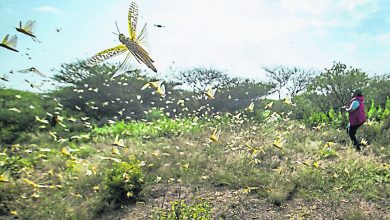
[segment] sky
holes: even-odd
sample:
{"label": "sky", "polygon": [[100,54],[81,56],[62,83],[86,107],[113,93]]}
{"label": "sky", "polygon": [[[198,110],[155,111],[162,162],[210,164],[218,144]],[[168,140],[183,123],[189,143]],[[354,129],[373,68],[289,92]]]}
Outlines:
{"label": "sky", "polygon": [[[371,75],[390,72],[390,16],[390,4],[385,0],[246,0],[239,1],[226,0],[136,0],[139,10],[138,31],[147,22],[151,55],[158,70],[157,77],[169,72],[171,68],[178,70],[188,69],[199,66],[217,68],[233,76],[246,77],[265,81],[265,73],[262,67],[270,67],[278,65],[291,66],[321,70],[332,67],[334,60],[361,69]],[[16,72],[33,66],[45,74],[53,76],[52,68],[59,68],[62,63],[71,63],[81,59],[87,59],[99,52],[119,44],[118,37],[111,32],[116,32],[115,20],[121,32],[128,36],[127,23],[127,13],[131,1],[125,0],[77,0],[0,0],[0,38],[8,34],[18,36],[17,53],[0,47],[0,76],[7,75],[9,82],[0,82],[5,87],[25,90],[30,89],[24,79],[37,83],[42,80],[41,76]],[[21,34],[14,29],[20,21],[24,22],[35,19],[37,23],[35,34],[42,43],[35,42],[29,37]],[[107,62],[118,62],[124,59],[123,55]],[[164,28],[156,28],[154,24],[164,25]],[[29,53],[31,60],[24,54]],[[9,74],[10,69],[16,73]],[[55,30],[61,28],[60,33]]]}

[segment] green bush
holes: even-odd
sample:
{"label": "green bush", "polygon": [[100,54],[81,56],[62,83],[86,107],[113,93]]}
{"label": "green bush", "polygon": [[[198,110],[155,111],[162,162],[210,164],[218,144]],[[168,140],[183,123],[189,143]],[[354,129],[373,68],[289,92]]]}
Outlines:
{"label": "green bush", "polygon": [[385,108],[383,114],[383,118],[382,118],[383,120],[389,118],[390,114],[390,97],[387,97],[386,99]]}
{"label": "green bush", "polygon": [[381,131],[382,129],[382,131],[389,130],[390,130],[390,117],[387,117],[384,121],[382,125]]}
{"label": "green bush", "polygon": [[116,204],[124,202],[135,202],[140,193],[142,189],[143,181],[143,176],[140,165],[139,167],[140,161],[133,158],[128,162],[114,162],[110,168],[105,175],[103,182],[103,186],[105,191],[104,198],[107,202],[112,202]]}
{"label": "green bush", "polygon": [[[348,112],[339,111],[336,109],[331,108],[329,111],[325,112],[315,111],[311,111],[310,109],[306,109],[306,114],[304,114],[303,120],[308,124],[312,126],[317,125],[323,123],[327,124],[334,128],[338,128],[347,126],[348,120]],[[387,97],[385,106],[375,105],[374,99],[371,100],[370,105],[367,111],[367,118],[370,120],[379,121],[383,121],[387,119],[390,115],[390,97]],[[300,111],[299,109],[296,111]]]}
{"label": "green bush", "polygon": [[318,125],[324,123],[334,128],[336,128],[345,127],[348,123],[348,115],[346,112],[344,113],[340,111],[337,111],[332,108],[326,113],[320,112],[313,112],[310,114],[306,115],[304,119],[305,123],[310,125],[313,126]]}
{"label": "green bush", "polygon": [[270,203],[276,205],[276,206],[280,206],[287,201],[287,197],[286,193],[278,190],[272,190],[274,191],[270,192],[268,199]]}
{"label": "green bush", "polygon": [[167,118],[167,117],[162,110],[155,109],[151,109],[153,110],[150,110],[148,114],[146,114],[144,119],[148,121],[155,121],[159,119]]}
{"label": "green bush", "polygon": [[[39,94],[9,89],[0,89],[0,143],[10,144],[15,143],[27,142],[30,140],[25,133],[40,131],[48,132],[49,130],[55,133],[60,137],[66,138],[87,130],[80,120],[77,122],[71,122],[67,119],[71,116],[77,117],[83,114],[79,113],[76,113],[64,110],[58,103],[50,97]],[[53,123],[53,116],[55,112],[60,115],[59,119],[61,119],[58,124]],[[38,122],[36,116],[37,118],[48,121],[46,123]]]}
{"label": "green bush", "polygon": [[106,125],[102,127],[97,127],[93,129],[93,134],[103,136],[110,135],[108,136],[124,135],[137,138],[150,137],[158,137],[175,136],[180,134],[189,132],[200,131],[201,125],[199,121],[198,124],[194,124],[192,118],[176,119],[172,119],[167,117],[163,117],[154,121],[148,122],[138,121],[126,122],[122,121],[118,122],[113,125]]}
{"label": "green bush", "polygon": [[375,101],[373,100],[372,99],[370,107],[367,113],[367,117],[372,120],[373,119],[375,118],[376,107],[375,106]]}
{"label": "green bush", "polygon": [[365,138],[370,146],[372,150],[376,155],[380,155],[385,158],[390,158],[390,148],[388,147],[390,138],[390,118],[389,118],[384,121],[380,123],[375,123],[371,125],[370,126],[366,124],[361,127],[358,131],[357,137],[360,139],[361,138]]}
{"label": "green bush", "polygon": [[171,202],[171,206],[170,209],[165,210],[161,209],[158,209],[154,211],[153,215],[153,219],[158,220],[174,220],[178,219],[187,220],[191,219],[192,220],[207,220],[212,219],[211,216],[211,209],[210,205],[206,202],[202,201],[198,201],[192,204],[187,204],[185,201],[181,200],[178,200]]}
{"label": "green bush", "polygon": [[[31,131],[39,126],[35,121],[35,116],[44,117],[44,108],[47,106],[44,106],[44,99],[38,95],[29,92],[25,92],[9,89],[0,89],[0,101],[1,105],[0,112],[0,143],[5,143],[10,144],[14,142],[18,137],[20,132],[27,131]],[[15,111],[9,110],[11,109],[15,109]]]}
{"label": "green bush", "polygon": [[375,105],[374,99],[371,100],[371,104],[369,109],[367,113],[367,117],[371,120],[382,121],[387,119],[390,115],[390,97],[387,97],[384,106],[379,105]]}
{"label": "green bush", "polygon": [[322,159],[335,158],[337,157],[337,153],[336,149],[330,147],[328,148],[324,148],[320,150],[320,156]]}

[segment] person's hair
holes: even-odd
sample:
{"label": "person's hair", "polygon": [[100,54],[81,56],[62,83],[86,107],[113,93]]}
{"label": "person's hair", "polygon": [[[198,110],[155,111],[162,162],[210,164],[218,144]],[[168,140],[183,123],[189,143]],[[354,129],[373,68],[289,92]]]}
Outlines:
{"label": "person's hair", "polygon": [[354,92],[354,95],[359,96],[363,96],[362,91],[360,89],[356,89]]}

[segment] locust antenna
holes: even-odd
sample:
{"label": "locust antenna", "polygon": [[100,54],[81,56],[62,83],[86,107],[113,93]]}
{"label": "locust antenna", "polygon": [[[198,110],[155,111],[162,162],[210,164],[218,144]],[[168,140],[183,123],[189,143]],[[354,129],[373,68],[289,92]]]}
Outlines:
{"label": "locust antenna", "polygon": [[118,29],[117,21],[115,21],[116,26],[118,33],[119,34],[120,34],[119,27]]}

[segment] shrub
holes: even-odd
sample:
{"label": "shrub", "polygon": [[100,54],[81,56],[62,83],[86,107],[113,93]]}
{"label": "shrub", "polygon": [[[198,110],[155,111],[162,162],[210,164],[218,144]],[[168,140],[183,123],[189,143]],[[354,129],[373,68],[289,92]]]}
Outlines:
{"label": "shrub", "polygon": [[118,122],[113,125],[105,125],[101,127],[97,127],[93,130],[92,134],[99,136],[114,135],[126,135],[132,137],[139,138],[147,136],[148,137],[158,137],[175,136],[184,133],[199,131],[201,126],[202,121],[195,125],[194,126],[192,118],[175,119],[171,119],[167,117],[163,117],[150,122],[137,121],[127,122],[122,121]]}
{"label": "shrub", "polygon": [[387,97],[386,99],[385,108],[382,116],[384,120],[385,119],[388,118],[390,115],[390,97]]}
{"label": "shrub", "polygon": [[[53,110],[54,106],[53,101],[33,93],[9,89],[0,89],[0,100],[1,104],[0,113],[0,143],[5,143],[10,144],[14,142],[19,136],[19,132],[32,131],[38,127],[38,123],[35,123],[35,116],[39,116],[41,118],[46,116],[44,112]],[[9,111],[13,108],[17,108],[20,112]]]}
{"label": "shrub", "polygon": [[382,125],[381,131],[382,129],[382,131],[389,130],[390,130],[390,117],[389,117],[385,119]]}
{"label": "shrub", "polygon": [[153,110],[150,110],[148,114],[147,113],[144,119],[148,121],[154,121],[160,119],[167,118],[167,117],[162,110],[155,109],[151,109]]}
{"label": "shrub", "polygon": [[[55,100],[47,96],[33,93],[9,89],[0,89],[0,143],[10,144],[24,142],[28,143],[29,139],[25,133],[36,132],[37,130],[44,131],[50,130],[59,136],[66,138],[86,130],[85,126],[80,122],[75,123],[65,120],[70,116],[76,117],[82,115],[81,113],[77,113],[62,109],[58,105]],[[61,123],[57,125],[53,122],[53,118],[50,114],[55,115],[54,111],[60,114]],[[47,123],[38,123],[36,117],[49,121]],[[14,108],[14,111],[9,110]]]}
{"label": "shrub", "polygon": [[187,204],[185,201],[181,200],[176,200],[172,202],[171,201],[171,205],[170,209],[165,210],[161,209],[155,210],[153,214],[153,219],[158,220],[174,220],[178,219],[189,220],[187,219],[196,220],[205,220],[212,219],[211,216],[211,208],[209,204],[209,203],[202,201],[196,201],[195,203],[191,204]]}
{"label": "shrub", "polygon": [[287,199],[287,197],[286,193],[283,192],[278,190],[273,190],[269,195],[269,199],[268,197],[269,202],[277,206],[281,206]]}
{"label": "shrub", "polygon": [[359,136],[363,138],[363,137],[370,143],[374,141],[379,142],[381,138],[381,125],[379,124],[375,124],[371,126],[365,125],[363,125],[357,135],[359,138]]}
{"label": "shrub", "polygon": [[103,181],[103,186],[105,191],[104,198],[107,202],[119,203],[122,202],[134,202],[137,198],[142,189],[143,181],[143,175],[140,166],[139,167],[140,161],[133,158],[128,162],[115,162],[112,164],[112,168],[109,169],[106,174]]}
{"label": "shrub", "polygon": [[320,152],[320,156],[322,159],[335,158],[337,157],[337,151],[333,148],[323,148],[325,149],[321,149]]}

